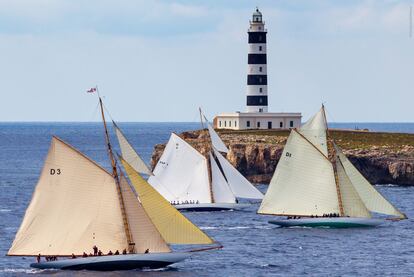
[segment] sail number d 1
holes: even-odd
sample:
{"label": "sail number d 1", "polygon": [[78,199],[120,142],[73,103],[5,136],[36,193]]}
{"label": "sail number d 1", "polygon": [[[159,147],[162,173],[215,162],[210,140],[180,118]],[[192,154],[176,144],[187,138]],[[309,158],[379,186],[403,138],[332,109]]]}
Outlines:
{"label": "sail number d 1", "polygon": [[287,152],[286,153],[286,157],[291,157],[293,155],[291,153]]}
{"label": "sail number d 1", "polygon": [[50,169],[50,175],[60,175],[61,173],[61,169],[57,168],[59,169],[52,169],[54,168]]}

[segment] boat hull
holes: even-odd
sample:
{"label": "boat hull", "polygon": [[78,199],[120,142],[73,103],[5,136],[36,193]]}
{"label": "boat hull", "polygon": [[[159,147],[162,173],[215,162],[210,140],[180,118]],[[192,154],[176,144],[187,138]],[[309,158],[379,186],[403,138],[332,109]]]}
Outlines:
{"label": "boat hull", "polygon": [[312,218],[290,219],[270,220],[268,223],[278,225],[282,227],[317,227],[340,228],[352,228],[371,227],[375,227],[385,222],[379,219],[364,218],[348,217],[326,218]]}
{"label": "boat hull", "polygon": [[179,262],[189,257],[192,254],[182,252],[176,253],[159,253],[137,254],[103,256],[96,256],[83,258],[81,257],[74,259],[65,259],[54,261],[35,263],[29,265],[34,268],[43,269],[79,270],[113,271],[118,270],[127,270],[149,268],[153,269],[156,268],[162,268],[174,263]]}
{"label": "boat hull", "polygon": [[178,210],[189,211],[213,211],[234,210],[240,210],[248,208],[251,204],[239,203],[201,203],[197,204],[182,204],[173,206]]}

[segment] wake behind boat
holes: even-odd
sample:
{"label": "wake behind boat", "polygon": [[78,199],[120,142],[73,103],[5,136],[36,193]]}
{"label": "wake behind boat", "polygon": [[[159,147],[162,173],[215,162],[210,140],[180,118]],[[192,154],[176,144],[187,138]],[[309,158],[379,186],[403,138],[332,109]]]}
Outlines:
{"label": "wake behind boat", "polygon": [[[38,262],[31,264],[32,267],[43,269],[66,269],[119,270],[141,268],[159,268],[181,261],[190,256],[192,252],[222,248],[208,236],[173,207],[126,162],[123,158],[119,157],[131,183],[127,179],[117,165],[112,150],[104,115],[102,102],[99,97],[108,153],[112,166],[112,174],[59,138],[53,137],[45,163],[31,201],[11,247],[8,252],[8,256],[30,256],[37,257]],[[211,245],[210,247],[186,252],[173,252],[169,244]],[[92,249],[94,253],[88,255]]]}
{"label": "wake behind boat", "polygon": [[324,106],[323,108],[299,129],[292,129],[285,146],[280,160],[258,212],[260,214],[280,216],[287,216],[288,219],[276,219],[268,222],[285,227],[299,226],[306,227],[370,227],[379,225],[384,220],[372,219],[371,212],[395,216],[395,221],[408,218],[397,209],[376,190],[351,163],[329,135]]}
{"label": "wake behind boat", "polygon": [[[196,211],[205,211],[236,210],[248,208],[250,205],[247,203],[239,203],[238,198],[253,199],[263,199],[263,194],[252,185],[244,176],[239,173],[221,153],[227,153],[229,150],[210,124],[200,110],[200,116],[205,119],[211,143],[207,158],[199,152],[184,140],[174,133],[172,133],[161,157],[153,171],[150,175],[148,181],[160,194],[179,210]],[[148,168],[136,152],[123,134],[119,127],[115,125],[116,131],[122,154],[127,160],[138,171],[144,173],[148,172]]]}

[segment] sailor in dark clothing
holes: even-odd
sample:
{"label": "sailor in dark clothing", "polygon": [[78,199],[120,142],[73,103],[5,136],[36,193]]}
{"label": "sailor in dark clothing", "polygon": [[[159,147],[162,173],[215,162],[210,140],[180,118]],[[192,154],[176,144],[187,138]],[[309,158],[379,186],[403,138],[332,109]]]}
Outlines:
{"label": "sailor in dark clothing", "polygon": [[95,257],[98,253],[98,248],[95,244],[93,247],[94,255]]}
{"label": "sailor in dark clothing", "polygon": [[36,259],[37,259],[37,263],[40,263],[41,259],[41,257],[40,253],[39,253]]}
{"label": "sailor in dark clothing", "polygon": [[146,249],[144,253],[144,254],[148,254],[149,253],[149,249]]}
{"label": "sailor in dark clothing", "polygon": [[113,253],[110,249],[107,255],[113,255]]}
{"label": "sailor in dark clothing", "polygon": [[120,254],[118,250],[115,250],[117,251],[113,254],[115,255],[119,255]]}
{"label": "sailor in dark clothing", "polygon": [[127,250],[125,248],[122,253],[124,255],[126,255],[127,254]]}

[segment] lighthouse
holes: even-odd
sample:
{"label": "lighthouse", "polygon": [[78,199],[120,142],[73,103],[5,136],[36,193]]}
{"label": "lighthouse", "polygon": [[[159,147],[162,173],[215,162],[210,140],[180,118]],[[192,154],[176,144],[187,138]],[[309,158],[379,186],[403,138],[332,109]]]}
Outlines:
{"label": "lighthouse", "polygon": [[251,113],[264,112],[268,112],[267,80],[267,70],[266,39],[267,31],[265,28],[265,23],[262,18],[262,14],[257,7],[254,13],[253,13],[248,32],[248,63],[247,86],[247,97],[246,102],[247,108],[247,112]]}
{"label": "lighthouse", "polygon": [[298,128],[301,124],[301,120],[302,116],[300,112],[268,112],[268,105],[267,58],[267,46],[266,41],[267,31],[262,17],[262,13],[256,8],[249,23],[248,36],[248,61],[246,102],[246,112],[242,112],[238,111],[234,112],[218,114],[213,121],[215,128],[220,129],[245,130],[246,129],[283,129],[287,130],[293,128]]}

